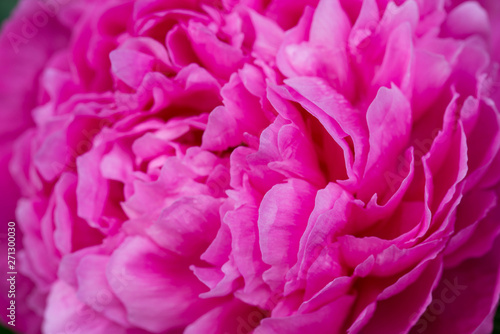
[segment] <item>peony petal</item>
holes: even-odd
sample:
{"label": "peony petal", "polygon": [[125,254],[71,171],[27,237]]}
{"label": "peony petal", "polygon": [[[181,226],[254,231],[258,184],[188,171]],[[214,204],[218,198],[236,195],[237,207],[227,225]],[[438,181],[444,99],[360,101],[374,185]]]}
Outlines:
{"label": "peony petal", "polygon": [[[384,292],[380,297],[381,300],[377,302],[376,309],[371,319],[363,328],[359,333],[407,333],[413,325],[418,319],[418,315],[422,314],[431,300],[431,291],[437,286],[441,271],[441,266],[438,261],[434,261],[428,264],[417,280],[408,286],[401,292],[394,296],[385,299]],[[403,302],[406,307],[399,307]]]}
{"label": "peony petal", "polygon": [[334,333],[341,333],[343,322],[349,313],[349,310],[353,303],[354,297],[348,295],[342,297],[311,313],[293,315],[286,318],[272,318],[264,319],[261,324],[254,332],[256,334],[272,334],[287,333],[294,334],[315,332],[319,334]]}
{"label": "peony petal", "polygon": [[[111,256],[106,273],[111,289],[123,304],[127,312],[128,321],[135,326],[157,333],[189,324],[216,304],[212,301],[204,301],[197,298],[198,294],[205,291],[205,287],[192,273],[182,259],[165,252],[146,238],[140,237],[132,237],[125,240]],[[125,283],[114,279],[114,272],[124,272],[127,279]],[[151,310],[150,305],[157,305]]]}
{"label": "peony petal", "polygon": [[126,311],[124,307],[111,290],[106,275],[106,270],[109,260],[109,256],[97,255],[89,255],[82,258],[76,269],[76,275],[78,282],[78,287],[76,293],[78,299],[105,317],[125,327],[130,326],[126,316]]}
{"label": "peony petal", "polygon": [[379,87],[384,86],[389,88],[393,84],[399,87],[405,96],[411,99],[411,94],[413,87],[413,80],[415,68],[414,52],[411,27],[409,23],[404,23],[399,26],[390,34],[382,63],[375,75],[372,82],[372,87]]}
{"label": "peony petal", "polygon": [[[449,330],[457,332],[474,332],[482,323],[497,305],[500,292],[499,279],[499,243],[497,239],[490,252],[481,258],[472,259],[464,262],[458,267],[445,270],[439,286],[434,290],[432,302],[424,315],[415,326],[413,333],[425,332],[430,333],[441,333]],[[468,309],[467,316],[463,316],[463,309]]]}
{"label": "peony petal", "polygon": [[45,320],[43,324],[43,329],[44,333],[55,334],[67,331],[77,334],[91,333],[102,334],[108,333],[125,334],[126,330],[122,327],[104,317],[80,301],[77,297],[76,292],[73,288],[62,281],[58,281],[53,284],[47,303],[48,305],[45,314]]}
{"label": "peony petal", "polygon": [[490,28],[488,14],[484,8],[474,1],[465,1],[456,7],[449,13],[444,26],[444,31],[446,35],[457,38],[462,38],[477,34],[488,35]]}
{"label": "peony petal", "polygon": [[282,284],[282,279],[290,268],[297,262],[296,256],[299,246],[300,237],[304,231],[310,214],[313,208],[314,200],[316,193],[316,189],[308,183],[304,181],[296,179],[291,179],[285,184],[277,185],[267,192],[262,201],[259,210],[258,231],[259,229],[259,242],[263,261],[272,266],[263,275],[265,281],[275,290]]}
{"label": "peony petal", "polygon": [[249,333],[252,329],[258,325],[260,320],[263,316],[263,311],[249,305],[243,303],[237,299],[231,301],[208,312],[186,328],[184,332],[186,334],[195,334],[202,333],[207,334],[230,333]]}
{"label": "peony petal", "polygon": [[163,210],[159,218],[147,231],[148,235],[159,245],[164,248],[182,256],[193,257],[198,257],[204,252],[215,237],[220,224],[219,209],[220,205],[220,201],[208,196],[197,196],[195,197],[182,197],[167,208]]}
{"label": "peony petal", "polygon": [[[356,182],[363,170],[367,152],[367,129],[366,124],[360,111],[353,109],[349,102],[341,95],[335,91],[327,84],[323,80],[303,77],[288,79],[284,82],[296,91],[300,95],[296,97],[297,101],[307,110],[321,122],[331,136],[337,141],[344,151],[348,174],[352,182]],[[349,147],[348,136],[352,140],[354,148]],[[356,159],[353,158],[355,153]]]}
{"label": "peony petal", "polygon": [[229,78],[231,73],[237,69],[242,65],[243,55],[241,51],[217,39],[213,32],[208,29],[202,24],[191,21],[188,26],[187,32],[192,44],[193,49],[203,65],[207,67],[212,73],[216,73],[221,77],[225,79]]}
{"label": "peony petal", "polygon": [[313,43],[316,43],[322,45],[334,45],[337,47],[345,47],[348,35],[351,27],[350,24],[349,19],[342,8],[339,0],[320,0],[316,9],[312,22],[309,36],[309,40]]}

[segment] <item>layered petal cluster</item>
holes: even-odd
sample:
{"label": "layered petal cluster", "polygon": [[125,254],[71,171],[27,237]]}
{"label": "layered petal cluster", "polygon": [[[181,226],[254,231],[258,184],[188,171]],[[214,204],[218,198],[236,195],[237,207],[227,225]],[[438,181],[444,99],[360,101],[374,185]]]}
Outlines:
{"label": "layered petal cluster", "polygon": [[490,333],[500,293],[500,73],[500,7],[496,1],[394,0],[219,0],[55,0],[45,1],[23,0],[2,30],[0,57],[6,64],[0,86],[2,186],[20,192],[2,202],[5,221],[15,219],[21,230],[23,247],[18,257],[27,308],[18,319],[24,333],[166,334],[433,333]]}

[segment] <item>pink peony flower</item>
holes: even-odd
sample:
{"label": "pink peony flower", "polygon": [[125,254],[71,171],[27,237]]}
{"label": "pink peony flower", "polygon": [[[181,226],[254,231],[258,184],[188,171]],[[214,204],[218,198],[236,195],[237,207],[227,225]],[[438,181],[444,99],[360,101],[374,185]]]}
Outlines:
{"label": "pink peony flower", "polygon": [[19,227],[17,260],[19,285],[16,329],[24,333],[166,334],[433,333],[490,333],[500,294],[500,130],[499,41],[500,7],[496,1],[374,0],[267,1],[83,0],[23,0],[2,30],[0,58],[5,63],[0,91],[2,186],[2,221],[14,220]]}

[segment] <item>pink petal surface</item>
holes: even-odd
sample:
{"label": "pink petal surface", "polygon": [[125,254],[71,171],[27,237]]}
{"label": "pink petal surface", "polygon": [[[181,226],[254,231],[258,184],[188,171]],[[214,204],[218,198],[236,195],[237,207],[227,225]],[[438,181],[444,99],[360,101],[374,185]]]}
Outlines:
{"label": "pink petal surface", "polygon": [[[22,333],[224,334],[235,333],[491,333],[500,294],[498,272],[500,133],[499,47],[500,7],[495,0],[303,0],[297,1],[275,0],[158,0],[46,1],[22,0],[0,32],[0,58],[5,66],[0,74],[0,145],[3,234],[1,249],[9,253],[8,221],[16,222],[17,328]],[[3,296],[2,305],[8,305],[10,297]]]}

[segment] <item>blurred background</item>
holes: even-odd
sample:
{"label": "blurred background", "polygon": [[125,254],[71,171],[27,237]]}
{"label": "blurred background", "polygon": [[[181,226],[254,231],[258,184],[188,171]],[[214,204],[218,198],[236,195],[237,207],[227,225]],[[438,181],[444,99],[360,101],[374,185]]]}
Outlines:
{"label": "blurred background", "polygon": [[[0,23],[4,21],[9,15],[11,11],[14,7],[17,1],[15,0],[0,0]],[[12,334],[15,333],[11,331],[0,324],[0,334]]]}
{"label": "blurred background", "polygon": [[8,16],[10,12],[15,5],[17,1],[15,0],[0,0],[0,21],[3,22]]}
{"label": "blurred background", "polygon": [[[0,24],[7,18],[17,2],[17,0],[0,0]],[[495,318],[495,327],[494,334],[500,334],[500,307]],[[0,334],[10,334],[14,333],[0,324]]]}
{"label": "blurred background", "polygon": [[[14,7],[17,1],[15,0],[0,0],[0,22],[3,22],[8,16],[11,11]],[[0,333],[3,334],[9,334],[14,333],[0,324]]]}

